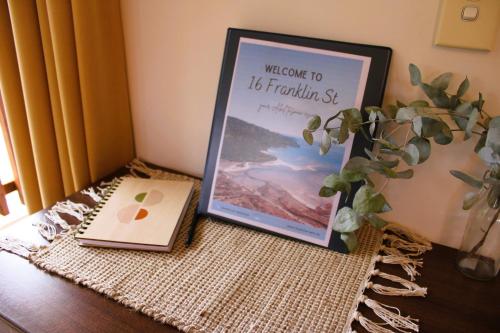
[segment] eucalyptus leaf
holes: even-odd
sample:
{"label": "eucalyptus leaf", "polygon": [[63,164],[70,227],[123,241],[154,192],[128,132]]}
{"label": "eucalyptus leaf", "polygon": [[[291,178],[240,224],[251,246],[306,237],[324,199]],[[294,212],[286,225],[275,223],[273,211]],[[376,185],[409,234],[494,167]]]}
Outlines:
{"label": "eucalyptus leaf", "polygon": [[347,233],[352,232],[358,229],[362,226],[362,220],[358,213],[355,212],[352,208],[348,207],[343,207],[337,212],[333,226],[333,230],[343,233]]}
{"label": "eucalyptus leaf", "polygon": [[410,143],[405,146],[405,153],[402,157],[405,162],[409,165],[411,166],[415,165],[419,163],[419,152],[418,147],[413,144]]}
{"label": "eucalyptus leaf", "polygon": [[338,138],[339,143],[342,144],[347,140],[349,136],[348,121],[344,119],[341,123],[340,129],[339,133]]}
{"label": "eucalyptus leaf", "polygon": [[363,122],[361,113],[358,109],[354,108],[350,108],[350,109],[343,110],[341,111],[344,117],[344,120],[346,120],[348,125],[349,130],[353,133],[357,132],[357,131],[360,127],[362,122]]}
{"label": "eucalyptus leaf", "polygon": [[364,216],[364,217],[371,225],[377,229],[381,229],[387,225],[388,223],[387,221],[381,218],[377,215],[374,213],[369,213]]}
{"label": "eucalyptus leaf", "polygon": [[427,115],[423,117],[422,118],[422,129],[421,136],[426,138],[433,137],[438,134],[442,132],[442,129],[445,123],[438,117],[436,118]]}
{"label": "eucalyptus leaf", "polygon": [[430,143],[428,139],[415,136],[408,142],[418,148],[418,164],[425,162],[429,157],[431,152],[431,147]]}
{"label": "eucalyptus leaf", "polygon": [[377,139],[377,142],[382,145],[382,146],[391,150],[399,150],[399,147],[390,141],[385,139],[379,138],[381,139]]}
{"label": "eucalyptus leaf", "polygon": [[409,106],[414,107],[428,107],[430,106],[428,102],[424,100],[415,100],[409,104]]}
{"label": "eucalyptus leaf", "polygon": [[365,111],[368,113],[377,112],[381,112],[383,111],[382,108],[381,108],[377,106],[367,106],[369,107],[365,107]]}
{"label": "eucalyptus leaf", "polygon": [[383,111],[386,116],[391,119],[395,119],[397,112],[399,108],[395,105],[391,105],[393,104],[389,105],[383,110]]}
{"label": "eucalyptus leaf", "polygon": [[364,151],[367,156],[373,161],[377,161],[378,159],[377,157],[373,152],[366,148],[364,148]]}
{"label": "eucalyptus leaf", "polygon": [[409,65],[410,78],[411,84],[414,86],[420,85],[421,83],[421,73],[419,69],[416,65],[412,64]]}
{"label": "eucalyptus leaf", "polygon": [[359,171],[354,170],[342,169],[341,173],[341,177],[345,180],[349,182],[356,182],[366,179],[366,173]]}
{"label": "eucalyptus leaf", "polygon": [[316,115],[309,119],[309,120],[307,124],[307,129],[311,130],[309,131],[314,131],[318,129],[320,127],[321,123],[321,118],[317,115]]}
{"label": "eucalyptus leaf", "polygon": [[457,178],[461,180],[467,184],[476,188],[481,189],[483,185],[483,182],[471,176],[466,174],[463,172],[456,170],[451,170],[450,173]]}
{"label": "eucalyptus leaf", "polygon": [[341,233],[340,237],[341,239],[345,244],[349,252],[352,252],[357,248],[358,244],[357,237],[355,233]]}
{"label": "eucalyptus leaf", "polygon": [[500,155],[496,153],[495,152],[491,147],[487,147],[485,146],[479,150],[478,155],[486,164],[491,165],[500,164]]}
{"label": "eucalyptus leaf", "polygon": [[433,102],[437,107],[444,108],[448,108],[450,104],[450,100],[449,98],[444,91],[444,90],[439,89],[430,85],[424,83],[420,85],[422,86],[421,87],[424,92]]}
{"label": "eucalyptus leaf", "polygon": [[397,159],[393,159],[395,160],[379,160],[378,162],[385,167],[390,168],[394,168],[399,165],[399,160]]}
{"label": "eucalyptus leaf", "polygon": [[445,90],[448,88],[450,81],[452,77],[452,73],[447,72],[442,74],[437,77],[431,82],[431,86],[432,86],[437,89],[441,90]]}
{"label": "eucalyptus leaf", "polygon": [[464,135],[464,140],[465,140],[469,139],[472,135],[472,131],[477,122],[479,118],[479,111],[475,108],[474,108],[469,116]]}
{"label": "eucalyptus leaf", "polygon": [[323,183],[324,187],[327,187],[333,189],[333,190],[343,192],[350,193],[351,189],[351,183],[347,181],[340,175],[334,173],[324,178]]}
{"label": "eucalyptus leaf", "polygon": [[476,192],[468,192],[470,193],[466,193],[463,203],[463,204],[462,208],[465,210],[469,210],[479,199],[480,198],[478,193]]}
{"label": "eucalyptus leaf", "polygon": [[482,111],[483,109],[484,104],[484,100],[482,95],[483,94],[479,92],[479,97],[477,101],[472,102],[472,105],[479,109],[478,110]]}
{"label": "eucalyptus leaf", "polygon": [[387,117],[385,116],[383,112],[379,111],[377,111],[377,115],[380,122],[384,122],[387,121]]}
{"label": "eucalyptus leaf", "polygon": [[500,116],[499,116],[492,118],[489,123],[489,127],[488,132],[486,138],[485,146],[491,148],[496,154],[500,154]]}
{"label": "eucalyptus leaf", "polygon": [[324,186],[320,188],[319,195],[321,197],[330,197],[336,194],[337,191],[336,191],[332,188]]}
{"label": "eucalyptus leaf", "polygon": [[321,140],[320,149],[320,155],[324,155],[327,154],[331,147],[332,140],[329,134],[328,135],[328,131],[324,130],[326,131],[323,131]]}
{"label": "eucalyptus leaf", "polygon": [[377,213],[389,211],[390,209],[383,195],[374,191],[373,187],[368,185],[364,185],[359,188],[354,197],[353,204],[352,206],[354,211],[361,215],[369,213]]}
{"label": "eucalyptus leaf", "polygon": [[403,171],[397,172],[395,179],[396,178],[405,179],[409,179],[413,177],[414,173],[415,172],[411,169],[408,169]]}
{"label": "eucalyptus leaf", "polygon": [[417,116],[417,111],[412,107],[404,107],[399,109],[397,113],[395,118],[397,123],[401,124],[405,122],[412,121],[413,118]]}
{"label": "eucalyptus leaf", "polygon": [[464,102],[464,103],[459,104],[455,109],[453,113],[454,115],[452,117],[455,122],[459,127],[460,129],[465,130],[467,125],[468,119],[467,119],[471,112],[472,112],[473,108],[472,104],[468,102]]}
{"label": "eucalyptus leaf", "polygon": [[403,108],[408,106],[404,103],[398,100],[397,99],[396,104],[398,108]]}
{"label": "eucalyptus leaf", "polygon": [[459,98],[463,96],[466,92],[468,89],[470,84],[468,78],[466,77],[461,83],[457,91],[457,97]]}
{"label": "eucalyptus leaf", "polygon": [[412,129],[414,133],[418,136],[421,136],[422,134],[423,121],[421,116],[417,116],[412,119]]}
{"label": "eucalyptus leaf", "polygon": [[441,131],[433,136],[435,142],[441,145],[446,145],[452,142],[453,140],[453,134],[451,130],[447,124],[443,122],[441,124]]}
{"label": "eucalyptus leaf", "polygon": [[372,137],[375,131],[376,122],[375,124],[375,122],[377,118],[377,113],[375,112],[371,112],[369,115],[369,120],[371,123],[369,127],[370,134]]}
{"label": "eucalyptus leaf", "polygon": [[310,145],[312,145],[314,140],[313,141],[313,136],[310,130],[306,129],[304,129],[303,132],[303,137],[306,142]]}
{"label": "eucalyptus leaf", "polygon": [[475,146],[474,151],[477,153],[485,146],[486,142],[486,138],[487,136],[485,132],[483,132],[480,137],[478,141]]}

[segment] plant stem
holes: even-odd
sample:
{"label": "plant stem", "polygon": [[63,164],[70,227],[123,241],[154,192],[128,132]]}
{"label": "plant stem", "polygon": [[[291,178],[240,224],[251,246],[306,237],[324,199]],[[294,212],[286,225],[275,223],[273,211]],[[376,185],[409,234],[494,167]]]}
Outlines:
{"label": "plant stem", "polygon": [[475,255],[476,253],[479,249],[484,243],[488,235],[490,230],[497,220],[500,214],[500,208],[498,208],[488,227],[488,228],[479,242],[471,249],[470,254]]}

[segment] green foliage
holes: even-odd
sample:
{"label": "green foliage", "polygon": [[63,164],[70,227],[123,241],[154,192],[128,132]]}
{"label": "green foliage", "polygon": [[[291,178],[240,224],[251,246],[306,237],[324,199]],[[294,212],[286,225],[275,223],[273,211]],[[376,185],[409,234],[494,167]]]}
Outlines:
{"label": "green foliage", "polygon": [[[453,74],[447,72],[439,75],[429,83],[424,82],[420,69],[415,64],[409,64],[410,84],[419,87],[428,100],[420,99],[407,103],[397,100],[395,104],[390,104],[383,108],[379,106],[369,106],[361,111],[355,108],[341,110],[326,120],[321,128],[321,119],[318,115],[309,120],[303,132],[304,140],[309,144],[313,143],[313,132],[321,131],[320,155],[327,154],[333,145],[345,143],[350,134],[360,133],[379,146],[378,152],[373,152],[365,149],[366,157],[360,156],[352,157],[344,166],[340,172],[329,175],[325,179],[318,195],[324,197],[330,197],[343,192],[353,196],[352,207],[344,207],[339,210],[336,216],[333,229],[341,234],[341,238],[351,252],[358,244],[355,231],[365,224],[380,229],[388,223],[379,215],[392,209],[379,189],[375,190],[370,174],[379,174],[388,181],[392,179],[410,179],[414,173],[413,168],[401,170],[401,160],[411,167],[425,162],[430,157],[432,144],[430,138],[438,145],[449,145],[457,136],[453,132],[463,132],[463,140],[478,139],[474,150],[489,168],[482,180],[456,170],[449,171],[453,176],[481,191],[488,191],[488,202],[491,207],[500,207],[500,117],[490,117],[484,109],[485,100],[480,92],[476,100],[468,101],[463,98],[471,86],[467,76],[460,84],[454,94],[447,91]],[[470,209],[478,200],[479,196],[478,192],[466,193],[462,209]],[[392,136],[399,129],[406,131],[405,142],[397,143]],[[363,182],[354,193],[353,184]],[[375,133],[376,125],[380,126],[379,134]],[[451,128],[448,119],[455,123]],[[361,113],[366,112],[366,118]]]}

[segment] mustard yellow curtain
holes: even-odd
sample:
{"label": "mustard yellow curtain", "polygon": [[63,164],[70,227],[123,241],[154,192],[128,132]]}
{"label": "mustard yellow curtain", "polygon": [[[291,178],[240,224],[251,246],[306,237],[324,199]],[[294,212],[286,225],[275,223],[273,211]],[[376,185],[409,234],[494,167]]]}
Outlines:
{"label": "mustard yellow curtain", "polygon": [[132,159],[134,155],[133,138],[126,70],[123,35],[119,0],[0,0],[0,91],[3,96],[7,122],[11,138],[24,199],[30,213],[46,207],[112,172]]}

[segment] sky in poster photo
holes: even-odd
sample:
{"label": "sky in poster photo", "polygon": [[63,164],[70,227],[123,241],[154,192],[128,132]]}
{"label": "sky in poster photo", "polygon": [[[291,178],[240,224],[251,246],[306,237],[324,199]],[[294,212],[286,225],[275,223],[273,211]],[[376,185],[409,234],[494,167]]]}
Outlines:
{"label": "sky in poster photo", "polygon": [[339,171],[345,158],[346,148],[342,145],[336,146],[325,156],[320,156],[318,143],[310,146],[303,141],[302,132],[309,118],[317,113],[323,120],[340,110],[356,106],[364,89],[369,59],[327,51],[308,49],[282,44],[244,39],[240,41],[226,113],[222,143],[220,148],[212,194],[210,209],[221,215],[276,232],[325,245],[329,239],[328,228],[332,222],[337,202],[330,198],[320,198],[318,194],[323,178],[330,173]]}

